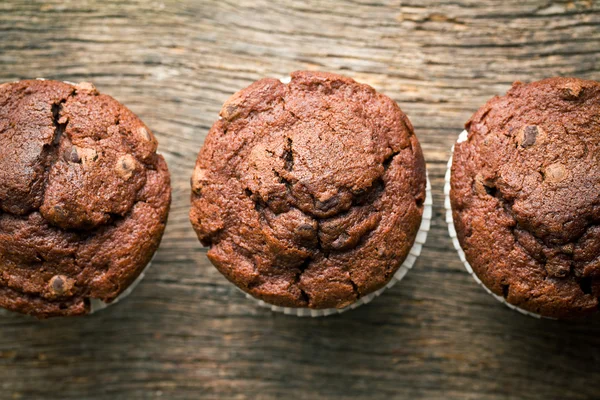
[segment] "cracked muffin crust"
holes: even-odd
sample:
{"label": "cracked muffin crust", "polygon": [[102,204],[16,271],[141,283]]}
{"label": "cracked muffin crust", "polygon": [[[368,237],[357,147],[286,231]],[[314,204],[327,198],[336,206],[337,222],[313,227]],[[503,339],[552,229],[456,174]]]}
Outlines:
{"label": "cracked muffin crust", "polygon": [[569,318],[597,312],[600,293],[600,176],[597,172],[600,168],[600,83],[572,78],[552,78],[529,84],[515,83],[506,96],[493,98],[467,122],[468,140],[455,145],[451,174],[451,205],[458,239],[474,272],[488,288],[514,305],[531,312],[554,318]]}
{"label": "cracked muffin crust", "polygon": [[393,101],[370,87],[348,78],[328,73],[294,72],[288,85],[274,79],[262,79],[231,97],[223,106],[220,119],[213,125],[199,154],[192,179],[192,204],[190,219],[201,242],[210,248],[207,256],[222,274],[244,291],[271,304],[287,307],[342,308],[385,285],[405,259],[413,244],[421,221],[426,183],[425,165],[421,149],[408,119]]}
{"label": "cracked muffin crust", "polygon": [[0,84],[0,307],[42,318],[87,314],[90,310],[90,298],[111,302],[132,283],[148,263],[159,244],[165,227],[170,201],[170,182],[166,164],[162,156],[156,154],[157,143],[151,132],[132,112],[112,98],[101,94],[88,82],[75,85],[54,81],[35,80]]}

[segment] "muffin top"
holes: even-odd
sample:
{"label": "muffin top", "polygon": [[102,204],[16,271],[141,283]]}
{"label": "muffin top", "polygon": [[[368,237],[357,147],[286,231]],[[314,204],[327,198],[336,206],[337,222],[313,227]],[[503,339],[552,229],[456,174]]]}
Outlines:
{"label": "muffin top", "polygon": [[220,119],[213,125],[199,154],[192,179],[192,206],[190,218],[201,242],[210,247],[208,257],[221,273],[243,290],[271,304],[290,307],[341,308],[384,286],[403,262],[412,246],[420,224],[425,196],[425,166],[422,152],[409,120],[392,100],[368,86],[335,74],[312,72],[294,72],[288,85],[274,79],[262,79],[231,97],[223,106]]}
{"label": "muffin top", "polygon": [[160,241],[166,222],[170,200],[170,187],[168,171],[164,159],[156,154],[157,142],[148,128],[130,111],[111,97],[99,94],[90,83],[76,85],[53,81],[33,80],[0,85],[0,307],[41,317],[76,315],[90,312],[90,298],[110,302],[131,284],[150,260]]}
{"label": "muffin top", "polygon": [[515,83],[506,96],[493,98],[467,122],[468,140],[455,145],[451,175],[451,199],[454,221],[460,243],[475,273],[488,288],[518,307],[549,317],[567,318],[596,312],[600,291],[600,83],[572,78],[552,78],[529,84]]}

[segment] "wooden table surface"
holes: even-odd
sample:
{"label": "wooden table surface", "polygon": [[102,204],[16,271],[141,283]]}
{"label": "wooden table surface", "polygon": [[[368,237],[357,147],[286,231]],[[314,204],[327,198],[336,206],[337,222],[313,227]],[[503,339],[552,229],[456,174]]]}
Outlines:
{"label": "wooden table surface", "polygon": [[[150,271],[134,293],[122,303],[89,317],[41,321],[6,313],[0,317],[0,398],[5,399],[360,399],[600,399],[600,320],[561,322],[533,319],[509,310],[483,291],[465,272],[448,238],[443,207],[443,177],[450,147],[470,115],[491,96],[504,93],[515,80],[530,81],[557,74],[600,80],[600,1],[509,0],[303,1],[290,0],[132,1],[91,0],[42,2],[0,1],[0,82],[37,77],[74,81],[93,81],[102,92],[112,95],[137,113],[157,136],[172,173],[173,202],[166,234]],[[433,187],[434,220],[424,252],[406,279],[370,304],[340,316],[305,320],[256,308],[210,265],[188,222],[189,180],[197,153],[222,104],[231,94],[263,76],[280,77],[299,69],[339,72],[371,85],[396,100],[411,119],[423,147]]]}

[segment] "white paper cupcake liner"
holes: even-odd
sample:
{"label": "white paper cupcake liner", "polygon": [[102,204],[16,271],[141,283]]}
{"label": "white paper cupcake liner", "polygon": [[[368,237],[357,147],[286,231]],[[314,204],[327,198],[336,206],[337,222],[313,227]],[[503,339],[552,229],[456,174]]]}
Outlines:
{"label": "white paper cupcake liner", "polygon": [[302,317],[321,317],[340,314],[368,303],[380,295],[387,289],[393,286],[402,279],[413,266],[421,252],[426,240],[431,225],[432,213],[432,203],[431,185],[427,176],[426,192],[422,220],[413,245],[402,265],[401,265],[392,278],[384,287],[359,299],[350,305],[344,308],[311,309],[307,308],[300,308],[282,307],[270,304],[262,300],[257,299],[248,293],[243,292],[247,298],[257,303],[260,307],[267,308],[275,312]]}
{"label": "white paper cupcake liner", "polygon": [[[511,309],[521,313],[538,319],[543,318],[554,319],[545,316],[525,310],[509,303],[501,296],[497,295],[484,285],[474,272],[471,267],[459,242],[453,220],[450,198],[451,178],[451,170],[454,148],[452,145],[450,159],[449,159],[445,176],[444,192],[445,198],[444,204],[446,211],[446,221],[448,225],[448,229],[449,235],[463,265],[472,278],[492,296],[498,301],[502,303]],[[467,140],[468,134],[467,130],[463,130],[458,138],[457,143],[461,143]]]}

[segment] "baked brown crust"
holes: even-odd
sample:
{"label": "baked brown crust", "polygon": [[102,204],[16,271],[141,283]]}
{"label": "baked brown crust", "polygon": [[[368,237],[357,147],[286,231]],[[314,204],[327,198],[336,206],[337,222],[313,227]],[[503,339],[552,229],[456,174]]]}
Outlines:
{"label": "baked brown crust", "polygon": [[275,79],[263,79],[237,93],[224,104],[220,114],[222,118],[213,125],[199,154],[192,179],[192,204],[190,218],[201,242],[211,247],[207,256],[220,272],[244,291],[271,304],[290,307],[341,308],[384,286],[403,262],[414,242],[422,216],[426,179],[423,155],[409,120],[392,100],[368,86],[335,74],[312,72],[294,72],[288,86]]}
{"label": "baked brown crust", "polygon": [[32,80],[0,85],[0,307],[42,318],[85,314],[90,312],[90,298],[110,302],[131,284],[148,263],[158,246],[165,227],[170,201],[170,182],[165,160],[156,153],[157,143],[151,132],[132,112],[112,98],[101,94],[89,83],[74,85],[53,81]]}
{"label": "baked brown crust", "polygon": [[516,306],[548,317],[567,318],[596,313],[600,294],[600,144],[600,83],[572,78],[552,78],[529,84],[515,83],[506,96],[493,98],[467,122],[468,140],[455,146],[451,174],[451,202],[458,239],[475,273],[488,288]]}

